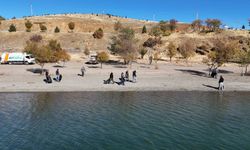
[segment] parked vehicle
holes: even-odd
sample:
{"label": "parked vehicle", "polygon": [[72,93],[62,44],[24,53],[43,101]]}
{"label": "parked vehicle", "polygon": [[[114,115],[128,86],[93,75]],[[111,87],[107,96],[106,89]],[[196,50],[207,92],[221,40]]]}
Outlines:
{"label": "parked vehicle", "polygon": [[35,58],[30,54],[24,53],[15,52],[11,53],[3,53],[1,56],[1,64],[6,64],[17,63],[30,64],[34,64],[35,62]]}
{"label": "parked vehicle", "polygon": [[91,53],[89,56],[89,60],[85,63],[88,64],[98,64],[97,57],[97,53]]}

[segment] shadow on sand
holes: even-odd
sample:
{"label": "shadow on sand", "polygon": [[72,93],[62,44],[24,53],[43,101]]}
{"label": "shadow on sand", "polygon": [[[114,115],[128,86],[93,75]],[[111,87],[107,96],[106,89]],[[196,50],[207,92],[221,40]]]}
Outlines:
{"label": "shadow on sand", "polygon": [[218,87],[213,86],[204,84],[202,84],[203,86],[214,89],[218,90]]}
{"label": "shadow on sand", "polygon": [[36,74],[42,74],[44,72],[49,71],[47,69],[35,68],[30,68],[25,70],[33,73]]}
{"label": "shadow on sand", "polygon": [[180,71],[184,73],[186,73],[197,76],[208,77],[208,75],[204,72],[194,70],[184,69],[176,69],[174,70]]}

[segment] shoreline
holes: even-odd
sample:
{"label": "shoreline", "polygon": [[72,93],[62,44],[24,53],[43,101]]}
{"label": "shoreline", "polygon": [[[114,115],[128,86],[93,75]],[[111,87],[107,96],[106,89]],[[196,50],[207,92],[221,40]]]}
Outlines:
{"label": "shoreline", "polygon": [[[132,68],[124,68],[125,66],[111,65],[104,64],[103,69],[97,68],[99,65],[94,67],[92,66],[84,65],[86,69],[86,74],[84,78],[77,75],[78,74],[83,63],[76,61],[72,61],[67,63],[65,68],[59,68],[63,76],[63,80],[59,83],[54,81],[52,84],[46,84],[43,80],[45,75],[39,75],[28,70],[38,68],[40,67],[37,65],[0,65],[0,93],[13,93],[50,92],[145,92],[149,91],[170,92],[182,92],[186,91],[203,92],[218,92],[217,88],[218,84],[218,79],[215,79],[207,77],[207,66],[200,64],[194,64],[191,66],[186,66],[164,62],[159,63],[159,69],[154,69],[155,65],[150,65],[139,63],[133,64]],[[239,76],[241,68],[229,65],[221,68],[224,73],[220,73],[225,79],[225,88],[224,92],[250,92],[250,77],[247,76],[243,77]],[[133,70],[137,70],[137,82],[135,83],[125,82],[125,86],[114,84],[103,84],[103,80],[106,80],[109,76],[110,71],[114,73],[114,80],[118,81],[121,73],[126,71],[127,69],[131,75]],[[55,76],[56,64],[46,64],[44,68],[49,69],[53,79]]]}

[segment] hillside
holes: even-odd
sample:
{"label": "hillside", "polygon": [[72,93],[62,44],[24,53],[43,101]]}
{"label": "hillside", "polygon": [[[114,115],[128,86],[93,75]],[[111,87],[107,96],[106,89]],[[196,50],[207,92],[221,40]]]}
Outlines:
{"label": "hillside", "polygon": [[[83,52],[86,47],[94,51],[106,50],[110,42],[110,37],[115,34],[114,28],[114,24],[119,21],[125,26],[133,28],[136,32],[137,37],[141,43],[151,36],[147,34],[141,34],[142,27],[146,24],[148,31],[157,23],[148,21],[132,19],[128,18],[123,18],[105,15],[79,14],[66,14],[64,15],[56,15],[38,16],[16,19],[2,21],[0,25],[0,52],[7,51],[22,51],[24,46],[26,42],[32,35],[37,34],[42,35],[44,40],[57,39],[61,43],[62,47],[71,53],[78,53]],[[189,24],[184,24],[178,23],[178,33],[175,33],[168,37],[163,37],[163,41],[168,41],[171,40],[178,43],[179,40],[183,38],[190,37],[194,38],[200,42],[206,42],[207,39],[220,36],[247,36],[249,33],[242,31],[227,31],[222,34],[217,35],[213,34],[199,34],[187,33]],[[104,30],[104,37],[101,39],[94,39],[92,35],[96,29],[101,28]],[[25,24],[26,20],[30,20],[33,24],[32,31],[29,33],[25,32]],[[73,33],[69,33],[68,24],[70,22],[75,22],[75,28]],[[40,31],[39,24],[44,24],[47,28],[47,33],[41,33]],[[8,32],[9,27],[12,23],[17,27],[17,32]],[[61,33],[54,33],[55,27],[59,27]],[[165,48],[167,42],[162,45],[162,48]]]}

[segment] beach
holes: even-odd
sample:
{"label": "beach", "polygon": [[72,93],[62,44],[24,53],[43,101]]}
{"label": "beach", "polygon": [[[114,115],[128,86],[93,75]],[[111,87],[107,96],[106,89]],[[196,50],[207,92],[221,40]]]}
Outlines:
{"label": "beach", "polygon": [[[65,67],[59,67],[60,73],[62,74],[63,78],[61,82],[54,82],[51,84],[47,84],[44,82],[45,76],[38,73],[34,73],[31,71],[41,67],[38,65],[0,65],[0,92],[60,92],[83,91],[217,91],[219,77],[215,79],[208,76],[207,66],[202,64],[196,64],[188,65],[165,62],[159,62],[158,67],[160,68],[155,70],[155,64],[149,65],[145,63],[133,63],[131,67],[119,64],[111,65],[113,64],[103,64],[103,68],[101,70],[100,65],[88,65],[84,64],[83,61],[70,61],[65,64]],[[224,86],[225,84],[225,91],[250,91],[249,81],[250,83],[250,77],[246,76],[242,77],[240,74],[241,68],[236,65],[227,65],[220,68],[222,72],[218,74],[223,76],[225,79]],[[103,81],[109,78],[110,71],[114,73],[114,80],[118,82],[122,72],[129,71],[130,79],[132,79],[132,71],[137,70],[137,83],[125,82],[125,86],[116,84],[104,84]],[[54,78],[56,69],[58,68],[57,64],[47,64],[43,67],[49,71],[53,79]],[[81,66],[84,65],[86,69],[86,73],[84,77],[79,76]]]}

